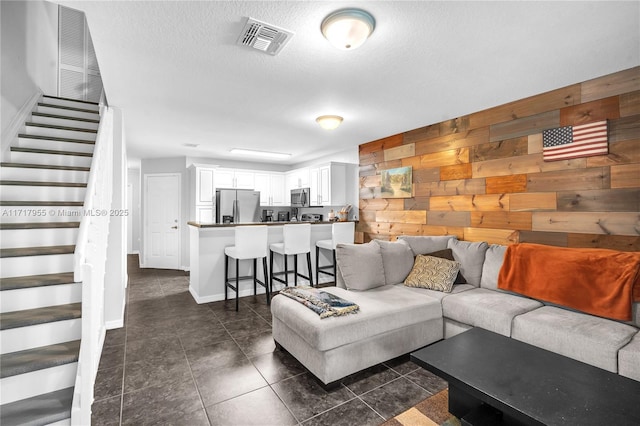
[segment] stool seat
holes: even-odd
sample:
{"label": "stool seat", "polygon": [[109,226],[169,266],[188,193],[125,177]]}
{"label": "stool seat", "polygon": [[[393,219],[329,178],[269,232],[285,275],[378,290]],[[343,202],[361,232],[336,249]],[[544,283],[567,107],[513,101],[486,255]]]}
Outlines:
{"label": "stool seat", "polygon": [[284,255],[290,255],[310,253],[311,249],[309,247],[305,249],[293,250],[289,247],[286,247],[284,243],[272,243],[269,247],[270,250],[276,253]]}
{"label": "stool seat", "polygon": [[[294,272],[294,283],[297,287],[297,280],[298,276],[308,280],[311,286],[313,286],[313,282],[311,260],[310,252],[311,252],[310,242],[311,230],[311,224],[287,224],[283,226],[283,242],[279,243],[273,243],[269,245],[270,255],[270,288],[273,292],[273,280],[283,283],[288,287],[288,274]],[[309,274],[310,275],[306,276],[298,272],[297,261],[298,254],[306,254]],[[284,270],[279,272],[275,272],[273,267],[274,253],[284,256]],[[288,268],[288,256],[294,255],[294,268],[292,272]],[[277,275],[284,275],[284,280],[277,277]]]}
{"label": "stool seat", "polygon": [[329,250],[333,250],[334,248],[332,240],[319,240],[316,242],[316,246],[319,248]]}
{"label": "stool seat", "polygon": [[[255,257],[251,254],[245,253],[240,250],[235,246],[228,246],[230,247],[225,247],[224,251],[225,255],[231,257],[235,259],[242,260],[252,259]],[[264,256],[258,256],[261,257],[265,257],[266,255],[266,247]]]}

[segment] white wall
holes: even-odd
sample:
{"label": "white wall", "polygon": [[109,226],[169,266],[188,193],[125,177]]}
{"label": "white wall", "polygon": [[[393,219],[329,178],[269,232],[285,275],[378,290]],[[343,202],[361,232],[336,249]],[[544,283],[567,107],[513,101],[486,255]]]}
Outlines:
{"label": "white wall", "polygon": [[42,1],[8,1],[2,0],[0,4],[1,25],[0,44],[1,48],[0,83],[1,89],[0,122],[2,134],[2,147],[4,152],[12,141],[14,136],[6,133],[14,124],[14,118],[38,90],[50,95],[57,95],[58,55],[58,5]]}
{"label": "white wall", "polygon": [[132,249],[128,254],[140,253],[141,241],[141,177],[140,168],[129,168],[127,172],[127,184],[131,186],[132,192],[132,205],[127,205],[131,219],[131,227],[128,228],[128,238],[131,238],[132,242]]}

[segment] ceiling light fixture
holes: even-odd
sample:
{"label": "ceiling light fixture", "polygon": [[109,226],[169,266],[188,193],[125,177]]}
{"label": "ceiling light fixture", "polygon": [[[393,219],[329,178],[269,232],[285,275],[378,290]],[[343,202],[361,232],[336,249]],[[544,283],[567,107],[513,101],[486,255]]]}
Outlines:
{"label": "ceiling light fixture", "polygon": [[360,9],[343,9],[332,13],[323,20],[321,26],[321,30],[324,36],[331,44],[340,49],[345,50],[352,50],[362,45],[375,29],[375,20],[372,15],[365,11]]}
{"label": "ceiling light fixture", "polygon": [[324,115],[316,118],[316,122],[325,130],[332,130],[338,127],[342,123],[343,119],[342,117],[335,115]]}
{"label": "ceiling light fixture", "polygon": [[230,153],[234,154],[247,155],[261,157],[277,159],[286,159],[292,156],[287,153],[282,153],[263,151],[244,149],[235,148],[230,150]]}

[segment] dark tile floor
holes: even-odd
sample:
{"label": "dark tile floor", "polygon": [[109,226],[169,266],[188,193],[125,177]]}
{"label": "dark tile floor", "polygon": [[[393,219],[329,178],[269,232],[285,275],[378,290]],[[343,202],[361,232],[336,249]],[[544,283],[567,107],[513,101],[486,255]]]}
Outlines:
{"label": "dark tile floor", "polygon": [[95,386],[95,401],[93,405],[93,425],[100,425],[294,425],[378,425],[446,387],[445,382],[414,364],[405,357],[381,364],[348,378],[334,391],[326,392],[296,359],[285,352],[276,350],[271,334],[271,314],[264,296],[242,298],[239,312],[234,311],[234,303],[217,302],[197,305],[188,291],[188,275],[182,271],[139,269],[137,256],[130,256],[125,327],[107,332]]}

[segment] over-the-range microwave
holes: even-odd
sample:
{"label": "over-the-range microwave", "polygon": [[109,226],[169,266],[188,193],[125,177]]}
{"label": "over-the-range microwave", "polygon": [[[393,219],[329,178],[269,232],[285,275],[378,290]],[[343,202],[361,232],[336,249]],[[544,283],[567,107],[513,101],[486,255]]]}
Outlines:
{"label": "over-the-range microwave", "polygon": [[292,189],[291,192],[291,199],[290,199],[292,207],[310,207],[310,188],[301,188],[299,189]]}

